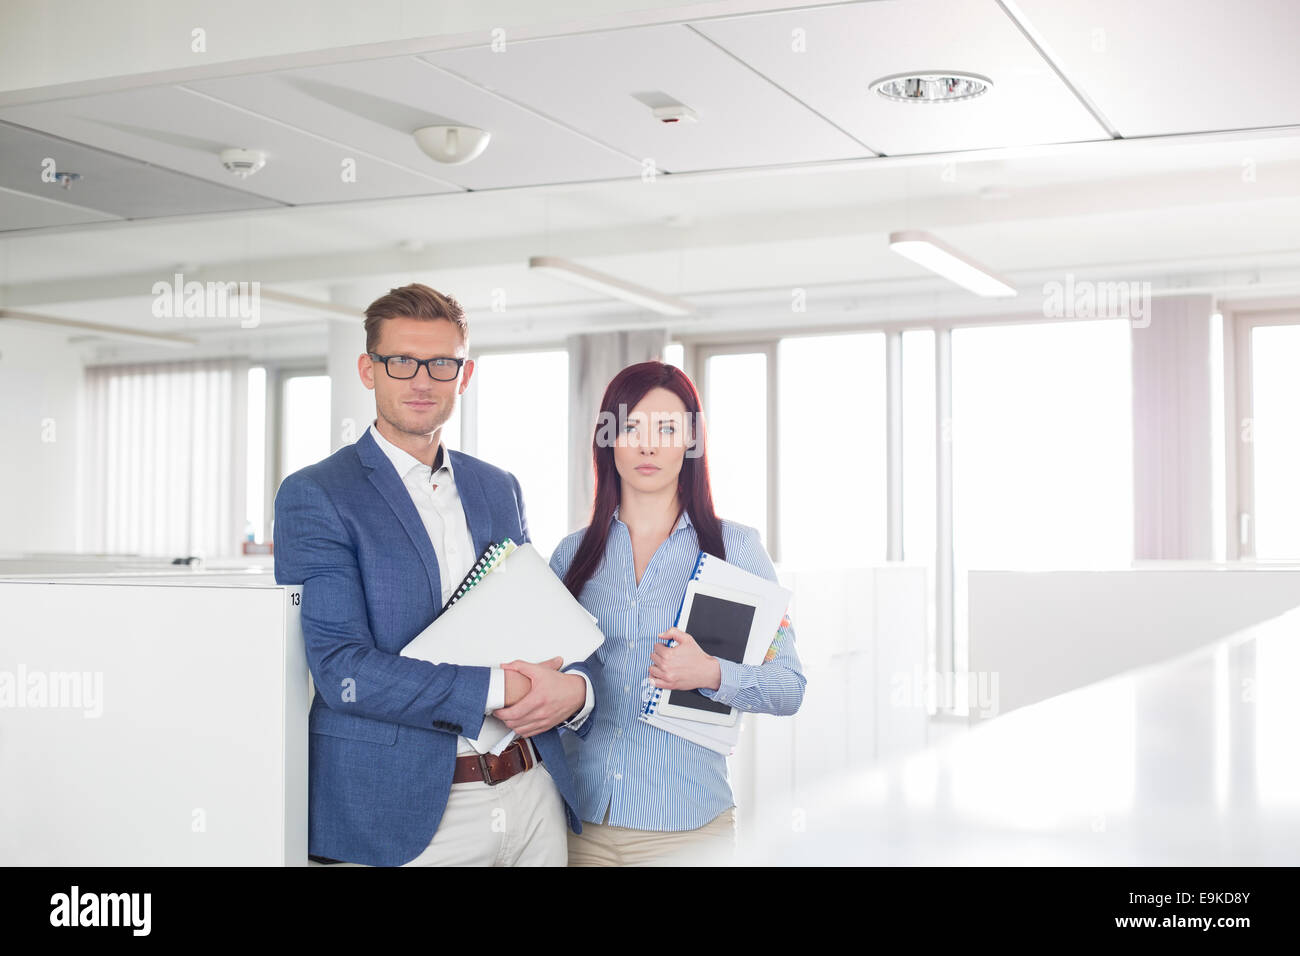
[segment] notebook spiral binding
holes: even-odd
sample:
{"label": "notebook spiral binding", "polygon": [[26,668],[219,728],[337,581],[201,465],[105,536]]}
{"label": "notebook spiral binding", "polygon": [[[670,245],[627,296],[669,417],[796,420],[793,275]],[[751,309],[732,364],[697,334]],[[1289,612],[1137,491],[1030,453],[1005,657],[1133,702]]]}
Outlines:
{"label": "notebook spiral binding", "polygon": [[503,560],[511,552],[517,547],[511,538],[505,538],[501,542],[491,543],[487,546],[474,565],[442,608],[443,613],[462,598]]}

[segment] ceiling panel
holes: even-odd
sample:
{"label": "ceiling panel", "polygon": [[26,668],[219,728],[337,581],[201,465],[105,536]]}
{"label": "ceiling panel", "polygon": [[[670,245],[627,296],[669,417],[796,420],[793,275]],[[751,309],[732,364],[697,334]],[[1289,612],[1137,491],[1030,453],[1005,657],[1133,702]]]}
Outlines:
{"label": "ceiling panel", "polygon": [[[115,218],[143,218],[256,209],[276,205],[269,201],[128,158],[21,127],[0,122],[0,187],[89,210],[73,222],[92,222]],[[50,167],[56,172],[76,172],[83,177],[68,188],[42,180],[42,170]],[[0,219],[0,229],[24,228],[18,220]],[[58,218],[51,210],[50,219]],[[52,221],[40,225],[59,224]]]}
{"label": "ceiling panel", "polygon": [[[2,109],[0,118],[174,170],[245,193],[293,205],[361,200],[452,191],[457,187],[360,153],[360,147],[344,146],[179,86],[157,86],[130,91]],[[243,181],[224,170],[217,156],[228,147],[259,149],[269,154],[266,167]],[[356,160],[356,181],[343,180],[343,160]]]}
{"label": "ceiling panel", "polygon": [[[638,162],[414,57],[401,57],[194,83],[187,86],[311,132],[358,147],[400,165],[470,189],[482,189],[626,177],[640,174]],[[484,154],[465,165],[438,165],[417,147],[411,133],[422,125],[469,125],[489,130],[493,136]]]}
{"label": "ceiling panel", "polygon": [[1149,136],[1209,130],[1245,129],[1300,124],[1300,102],[1295,95],[1297,54],[1300,49],[1300,4],[1293,0],[1142,0],[1091,0],[1064,4],[1057,0],[1017,0],[1017,6],[1065,71],[1124,136]]}
{"label": "ceiling panel", "polygon": [[[52,196],[48,198],[27,194],[9,189],[0,188],[0,231],[71,225],[113,220],[115,217],[66,202],[58,201]],[[50,185],[50,192],[63,192],[61,187]]]}
{"label": "ceiling panel", "polygon": [[[871,2],[702,22],[694,27],[875,150],[892,155],[1105,139],[1109,136],[994,0],[878,0]],[[990,78],[995,87],[975,100],[948,104],[896,103],[869,91],[871,82],[903,72],[935,72],[945,70],[966,71]]]}
{"label": "ceiling panel", "polygon": [[[486,46],[431,54],[424,58],[618,149],[637,160],[652,159],[657,170],[672,172],[747,167],[868,157],[872,152],[687,26],[677,24],[512,43],[499,53]],[[651,107],[664,97],[691,107],[699,121],[663,124],[654,118]]]}

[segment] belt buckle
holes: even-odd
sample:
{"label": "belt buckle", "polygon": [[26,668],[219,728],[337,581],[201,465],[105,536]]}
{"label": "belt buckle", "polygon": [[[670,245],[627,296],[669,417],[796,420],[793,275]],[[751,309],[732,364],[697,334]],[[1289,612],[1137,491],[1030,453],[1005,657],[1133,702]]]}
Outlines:
{"label": "belt buckle", "polygon": [[489,770],[489,766],[485,754],[478,754],[478,762],[482,777],[484,782],[493,787],[503,781],[493,779]]}

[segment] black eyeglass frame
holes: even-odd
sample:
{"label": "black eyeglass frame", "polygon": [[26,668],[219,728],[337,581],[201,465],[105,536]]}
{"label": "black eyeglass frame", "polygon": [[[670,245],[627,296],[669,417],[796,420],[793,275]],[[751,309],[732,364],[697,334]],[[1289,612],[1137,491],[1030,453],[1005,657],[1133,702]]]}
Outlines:
{"label": "black eyeglass frame", "polygon": [[[406,355],[390,355],[386,356],[371,352],[367,352],[368,357],[383,362],[387,375],[396,380],[409,380],[415,378],[419,373],[421,366],[425,367],[431,379],[435,381],[444,382],[454,381],[458,378],[467,359],[455,357],[437,356],[422,360]],[[414,370],[410,376],[398,376],[393,374],[388,361],[395,358],[401,358],[417,363]],[[434,374],[432,362],[456,362],[456,372],[449,378],[440,378]]]}

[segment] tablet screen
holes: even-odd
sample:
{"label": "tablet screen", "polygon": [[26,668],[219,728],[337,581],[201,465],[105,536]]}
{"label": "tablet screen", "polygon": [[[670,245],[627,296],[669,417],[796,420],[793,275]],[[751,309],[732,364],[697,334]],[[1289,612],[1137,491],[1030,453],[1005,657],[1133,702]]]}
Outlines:
{"label": "tablet screen", "polygon": [[[701,648],[711,656],[735,662],[743,661],[755,611],[754,605],[735,602],[696,592],[692,601],[689,618],[683,629],[694,638]],[[731,705],[713,701],[694,691],[672,691],[668,699],[673,705],[724,714],[731,712]]]}

